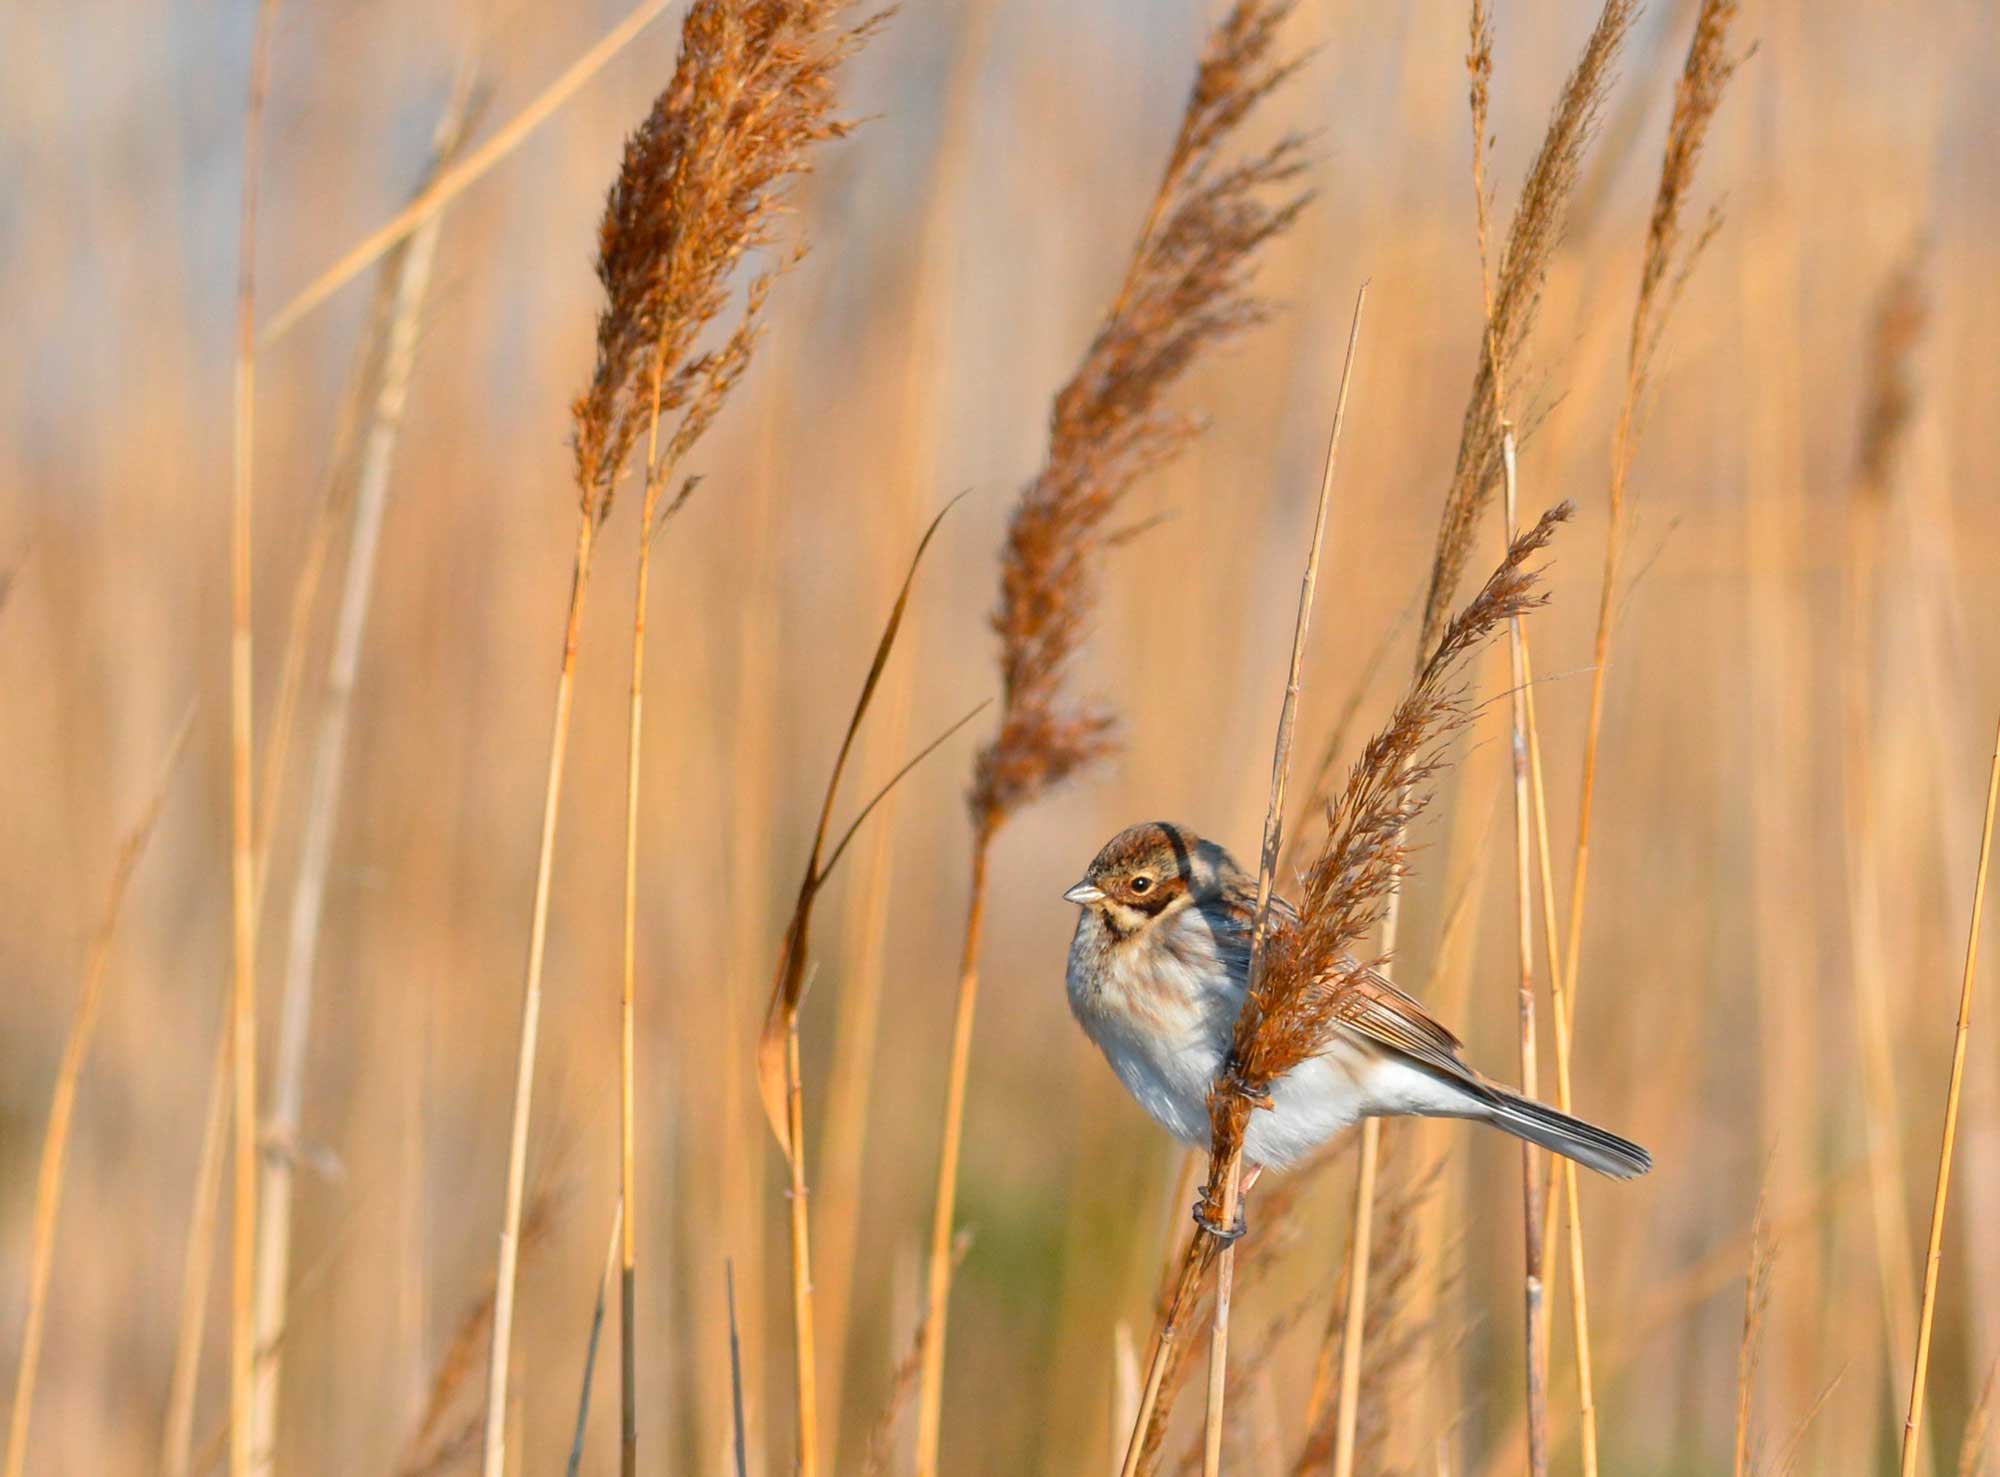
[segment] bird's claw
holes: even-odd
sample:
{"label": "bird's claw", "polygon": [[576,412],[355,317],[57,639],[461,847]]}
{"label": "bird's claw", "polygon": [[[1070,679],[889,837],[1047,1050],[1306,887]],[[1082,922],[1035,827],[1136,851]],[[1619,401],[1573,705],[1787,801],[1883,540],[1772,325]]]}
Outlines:
{"label": "bird's claw", "polygon": [[1204,1209],[1206,1202],[1205,1197],[1195,1202],[1193,1208],[1193,1220],[1202,1231],[1223,1245],[1231,1245],[1247,1234],[1247,1222],[1243,1208],[1239,1205],[1234,1226],[1226,1230],[1206,1214]]}

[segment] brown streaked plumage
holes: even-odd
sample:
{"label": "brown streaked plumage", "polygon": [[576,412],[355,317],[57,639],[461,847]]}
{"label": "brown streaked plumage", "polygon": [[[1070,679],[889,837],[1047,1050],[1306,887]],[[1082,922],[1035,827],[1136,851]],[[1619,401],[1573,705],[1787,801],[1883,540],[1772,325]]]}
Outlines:
{"label": "brown streaked plumage", "polygon": [[[1227,1062],[1235,1021],[1246,997],[1256,885],[1227,852],[1183,826],[1154,821],[1129,828],[1108,842],[1066,897],[1082,909],[1069,957],[1067,984],[1072,1011],[1138,1103],[1177,1138],[1197,1147],[1209,1142],[1208,1094]],[[1330,1014],[1336,1028],[1325,1049],[1271,1083],[1267,1111],[1253,1113],[1245,1135],[1245,1156],[1254,1165],[1287,1166],[1362,1117],[1415,1115],[1478,1119],[1619,1179],[1635,1177],[1651,1167],[1643,1148],[1493,1083],[1465,1061],[1459,1040],[1386,976],[1345,959]],[[1291,906],[1274,898],[1273,917],[1278,929],[1296,925]]]}

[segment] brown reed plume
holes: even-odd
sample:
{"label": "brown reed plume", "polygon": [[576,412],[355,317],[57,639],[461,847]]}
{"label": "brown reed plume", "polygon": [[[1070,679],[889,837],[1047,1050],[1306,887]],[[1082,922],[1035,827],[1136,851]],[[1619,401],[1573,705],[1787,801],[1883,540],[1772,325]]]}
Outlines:
{"label": "brown reed plume", "polygon": [[[1305,874],[1296,924],[1273,931],[1264,969],[1256,975],[1237,1020],[1228,1068],[1211,1095],[1212,1143],[1203,1211],[1216,1224],[1240,1162],[1245,1126],[1274,1081],[1324,1050],[1335,1031],[1369,1005],[1366,993],[1351,986],[1372,964],[1358,963],[1353,951],[1380,919],[1407,868],[1406,830],[1431,802],[1433,781],[1449,761],[1449,741],[1471,718],[1463,672],[1467,659],[1513,618],[1541,605],[1537,572],[1527,566],[1574,510],[1563,502],[1517,539],[1477,595],[1451,619],[1386,726],[1363,747],[1331,809],[1326,839]],[[1214,1253],[1213,1237],[1198,1234],[1188,1244],[1180,1278],[1156,1329],[1154,1361],[1124,1469],[1128,1475],[1146,1468],[1142,1454],[1156,1447],[1172,1404],[1160,1387],[1167,1351]]]}
{"label": "brown reed plume", "polygon": [[[748,365],[770,277],[752,283],[733,326],[716,346],[697,352],[705,333],[726,312],[733,270],[746,252],[769,245],[788,182],[805,168],[811,146],[844,131],[832,114],[837,67],[872,31],[873,20],[847,26],[845,0],[697,0],[683,21],[681,50],[673,77],[629,140],[600,225],[597,273],[606,295],[597,326],[595,372],[573,407],[578,522],[572,584],[557,691],[525,987],[489,1371],[484,1460],[487,1477],[504,1471],[504,1424],[517,1257],[554,845],[574,688],[575,659],[596,540],[639,435],[648,435],[642,550],[662,518],[661,491],[673,470],[707,428]],[[636,1219],[629,1106],[620,1112],[627,1236]],[[633,1375],[624,1353],[622,1461],[628,1472],[634,1460]],[[631,1291],[621,1285],[622,1347],[632,1349]],[[635,616],[635,672],[642,665],[644,567]],[[623,1051],[630,1062],[629,948]],[[661,445],[657,432],[663,417],[679,417]],[[631,1096],[629,1064],[621,1075],[625,1103]],[[634,691],[633,741],[636,746],[639,697]],[[685,482],[667,513],[692,490]],[[628,834],[628,911],[632,899]]]}
{"label": "brown reed plume", "polygon": [[1291,0],[1237,0],[1209,36],[1181,123],[1120,290],[1075,374],[1054,397],[1046,465],[1024,489],[1002,549],[1000,601],[992,621],[1001,646],[1002,709],[998,733],[978,754],[971,793],[972,869],[951,1046],[929,1257],[916,1467],[919,1477],[936,1477],[951,1271],[950,1249],[991,842],[1009,817],[1115,747],[1111,712],[1067,693],[1067,678],[1095,602],[1098,559],[1116,535],[1106,526],[1138,479],[1170,462],[1200,431],[1198,419],[1161,409],[1163,397],[1201,355],[1265,320],[1269,308],[1249,293],[1249,275],[1261,248],[1292,225],[1308,198],[1296,185],[1304,166],[1304,141],[1293,133],[1244,158],[1223,157],[1244,121],[1300,64],[1275,52]]}
{"label": "brown reed plume", "polygon": [[[1501,480],[1502,430],[1494,381],[1516,360],[1532,328],[1554,249],[1561,239],[1569,204],[1603,103],[1613,79],[1613,67],[1637,11],[1636,0],[1608,0],[1559,96],[1546,132],[1524,182],[1493,285],[1487,327],[1462,426],[1458,454],[1444,504],[1421,627],[1419,652],[1434,650],[1454,607],[1456,590],[1471,553],[1478,522]],[[1479,43],[1483,7],[1475,7],[1473,54],[1469,57],[1476,127],[1483,122],[1490,58]]]}

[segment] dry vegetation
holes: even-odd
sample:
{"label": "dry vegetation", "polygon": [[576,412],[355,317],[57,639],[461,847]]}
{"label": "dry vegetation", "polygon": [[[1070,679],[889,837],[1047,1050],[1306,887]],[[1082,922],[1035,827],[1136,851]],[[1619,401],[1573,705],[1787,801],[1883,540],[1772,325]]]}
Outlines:
{"label": "dry vegetation", "polygon": [[[646,0],[621,17],[537,6],[474,24],[447,5],[334,13],[266,2],[211,23],[139,3],[119,53],[58,8],[18,22],[39,80],[0,99],[0,158],[23,183],[0,305],[17,347],[0,391],[0,1297],[9,1477],[46,1472],[811,1472],[1762,1473],[1989,1471],[2000,1304],[2000,1069],[1979,921],[2000,777],[1993,512],[1976,493],[1995,456],[1992,49],[1955,8],[1423,4],[1394,12],[1300,4],[918,7],[894,16],[842,0]],[[1107,834],[1149,815],[1180,817],[1250,855],[1300,921],[1264,929],[1204,1165],[1146,1124],[1066,1017],[1062,890]],[[1361,965],[1387,969],[1465,1036],[1474,1062],[1650,1145],[1655,1173],[1612,1186],[1454,1124],[1396,1124],[1243,1190],[1240,1140],[1267,1087],[1367,1005]],[[592,575],[632,581],[633,608],[584,623]],[[1197,1185],[1210,1221],[1250,1225],[1227,1249],[1186,1219]]]}

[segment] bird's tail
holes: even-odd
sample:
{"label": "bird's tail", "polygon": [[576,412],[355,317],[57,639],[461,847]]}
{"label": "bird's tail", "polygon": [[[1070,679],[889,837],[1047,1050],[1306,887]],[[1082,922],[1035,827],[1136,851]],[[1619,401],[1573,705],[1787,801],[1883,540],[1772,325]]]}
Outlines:
{"label": "bird's tail", "polygon": [[1598,1172],[1617,1179],[1628,1180],[1647,1173],[1653,1165],[1649,1151],[1617,1135],[1544,1104],[1498,1088],[1493,1088],[1488,1121],[1510,1134],[1561,1155]]}

